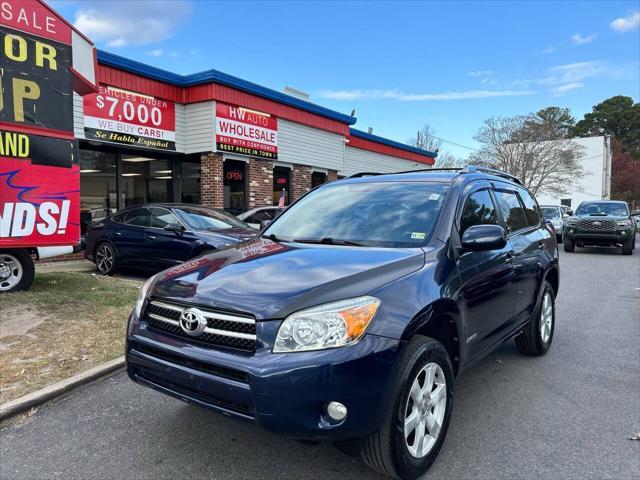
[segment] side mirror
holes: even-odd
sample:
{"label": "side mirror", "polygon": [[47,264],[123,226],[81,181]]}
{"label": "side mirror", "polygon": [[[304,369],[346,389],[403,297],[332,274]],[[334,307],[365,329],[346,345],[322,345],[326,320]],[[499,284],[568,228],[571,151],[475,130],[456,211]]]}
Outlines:
{"label": "side mirror", "polygon": [[574,215],[574,214],[573,210],[569,209],[568,211],[567,209],[566,215],[570,216]]}
{"label": "side mirror", "polygon": [[166,231],[170,231],[177,232],[183,231],[183,227],[181,224],[177,223],[170,223],[166,225],[162,228]]}
{"label": "side mirror", "polygon": [[503,249],[506,245],[506,234],[504,229],[498,225],[474,225],[465,230],[462,238],[461,245],[464,250],[473,251],[485,251]]}
{"label": "side mirror", "polygon": [[269,225],[272,223],[272,220],[262,220],[260,224],[261,231],[262,230],[263,230]]}

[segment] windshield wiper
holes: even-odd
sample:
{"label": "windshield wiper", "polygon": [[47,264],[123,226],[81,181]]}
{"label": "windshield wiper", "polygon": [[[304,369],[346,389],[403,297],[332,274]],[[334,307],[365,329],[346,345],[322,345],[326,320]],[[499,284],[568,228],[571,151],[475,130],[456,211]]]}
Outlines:
{"label": "windshield wiper", "polygon": [[330,237],[324,237],[320,239],[292,239],[293,242],[301,243],[320,244],[339,245],[343,245],[364,247],[368,247],[369,245],[365,243],[348,240],[339,239],[335,239]]}
{"label": "windshield wiper", "polygon": [[274,234],[270,234],[268,235],[262,235],[261,238],[264,238],[272,240],[272,241],[281,242],[286,241]]}

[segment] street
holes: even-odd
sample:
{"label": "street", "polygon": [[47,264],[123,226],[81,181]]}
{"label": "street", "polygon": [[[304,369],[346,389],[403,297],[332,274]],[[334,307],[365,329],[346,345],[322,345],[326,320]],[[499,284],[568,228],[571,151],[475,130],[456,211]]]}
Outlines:
{"label": "street", "polygon": [[[539,358],[520,356],[512,340],[462,374],[454,388],[455,400],[452,423],[440,455],[424,479],[633,479],[640,475],[640,442],[629,439],[640,427],[640,247],[630,257],[621,255],[619,249],[579,249],[570,255],[561,251],[561,277],[554,342],[548,355]],[[311,446],[269,434],[251,425],[236,422],[133,384],[123,372],[86,386],[41,409],[18,425],[6,425],[0,433],[1,479],[59,478],[64,479],[157,479],[192,478],[234,479],[243,478],[332,479],[380,478],[357,460],[346,456],[327,444]]]}

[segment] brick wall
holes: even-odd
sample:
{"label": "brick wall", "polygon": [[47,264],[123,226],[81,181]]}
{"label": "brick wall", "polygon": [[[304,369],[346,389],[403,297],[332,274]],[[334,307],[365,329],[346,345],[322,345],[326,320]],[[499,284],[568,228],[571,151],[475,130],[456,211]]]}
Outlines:
{"label": "brick wall", "polygon": [[260,206],[273,205],[273,165],[270,160],[251,158],[248,167],[248,210]]}
{"label": "brick wall", "polygon": [[202,205],[215,208],[223,208],[224,204],[224,192],[223,179],[224,169],[222,156],[215,153],[210,153],[201,155],[201,191]]}
{"label": "brick wall", "polygon": [[311,189],[311,182],[312,168],[308,166],[298,165],[293,165],[291,180],[291,191],[292,189],[290,200],[292,202],[296,200],[306,193]]}

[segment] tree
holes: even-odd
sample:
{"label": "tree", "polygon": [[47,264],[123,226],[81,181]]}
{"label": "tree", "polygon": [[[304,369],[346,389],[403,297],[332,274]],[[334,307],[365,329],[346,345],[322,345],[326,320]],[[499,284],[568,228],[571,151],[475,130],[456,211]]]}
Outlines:
{"label": "tree", "polygon": [[535,194],[543,192],[559,195],[568,193],[576,180],[584,176],[584,170],[578,160],[584,149],[566,138],[556,138],[557,126],[552,123],[548,124],[540,122],[540,118],[533,114],[510,117],[494,117],[487,120],[474,137],[481,145],[480,151],[471,155],[470,160],[472,164],[483,165],[502,170],[516,176]]}
{"label": "tree", "polygon": [[448,152],[443,152],[438,155],[435,163],[434,168],[462,168],[468,163],[467,160],[453,155]]}
{"label": "tree", "polygon": [[554,140],[568,138],[570,130],[575,127],[576,119],[572,116],[569,108],[563,108],[552,106],[538,111],[532,118],[525,123],[525,129],[526,135],[535,137],[541,140]]}
{"label": "tree", "polygon": [[632,97],[622,96],[614,96],[594,106],[592,112],[588,112],[570,131],[572,136],[587,136],[608,135],[619,141],[623,152],[630,152],[633,158],[640,159],[640,103],[634,103]]}
{"label": "tree", "polygon": [[632,204],[640,200],[640,159],[634,159],[629,151],[623,151],[619,141],[613,139],[612,146],[612,180],[611,184],[612,198],[626,201]]}
{"label": "tree", "polygon": [[407,143],[412,146],[418,148],[432,152],[437,153],[439,152],[442,142],[438,138],[434,137],[435,131],[430,125],[425,123],[423,127],[417,132],[416,136],[409,139]]}

